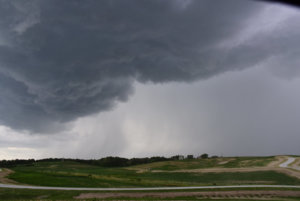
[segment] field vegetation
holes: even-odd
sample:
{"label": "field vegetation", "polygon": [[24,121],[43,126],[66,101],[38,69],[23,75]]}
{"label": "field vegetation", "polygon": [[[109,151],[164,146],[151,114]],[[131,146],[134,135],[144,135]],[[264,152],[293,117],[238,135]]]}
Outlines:
{"label": "field vegetation", "polygon": [[[282,172],[277,172],[275,167],[269,164],[278,164],[284,161],[285,157],[212,157],[208,158],[205,156],[197,160],[193,158],[181,160],[177,158],[164,158],[160,157],[137,159],[129,159],[125,160],[117,157],[108,157],[104,159],[94,160],[61,159],[29,160],[24,160],[4,161],[10,170],[4,169],[1,173],[13,172],[6,177],[21,184],[41,186],[68,187],[138,187],[193,186],[235,185],[258,184],[300,185],[300,180]],[[214,189],[147,191],[104,191],[100,192],[94,191],[40,190],[26,189],[14,189],[0,188],[0,200],[72,200],[76,199],[83,200],[157,200],[207,200],[230,201],[242,200],[245,201],[266,200],[281,201],[300,201],[300,196],[299,189],[280,189],[275,188],[253,188],[231,189]],[[254,171],[236,171],[238,168],[243,169],[256,170]],[[219,171],[205,172],[205,170],[218,170]],[[254,191],[247,193],[243,195],[244,191]],[[199,192],[204,192],[208,195],[199,194]],[[280,193],[276,195],[270,195],[275,192]],[[298,164],[298,157],[294,163]],[[271,167],[270,169],[263,167]]]}
{"label": "field vegetation", "polygon": [[127,167],[110,168],[91,165],[73,161],[61,161],[49,162],[45,161],[37,162],[33,165],[19,165],[13,168],[14,173],[9,175],[9,179],[11,179],[21,183],[34,185],[47,186],[76,187],[146,187],[169,186],[184,186],[219,185],[261,184],[283,184],[296,185],[300,184],[300,180],[296,178],[274,171],[237,172],[212,172],[208,173],[194,172],[173,172],[172,170],[199,168],[218,167],[253,167],[266,165],[273,160],[272,157],[259,158],[255,157],[244,157],[240,158],[229,158],[197,159],[192,159],[179,161],[168,161],[152,163],[142,165]]}
{"label": "field vegetation", "polygon": [[[101,201],[102,200],[120,200],[206,200],[229,201],[235,201],[239,200],[248,201],[259,201],[263,200],[280,201],[300,201],[300,197],[290,196],[281,197],[279,196],[264,196],[258,192],[266,190],[264,189],[243,189],[248,191],[253,192],[246,196],[242,196],[238,194],[230,196],[226,195],[216,196],[210,196],[188,195],[189,193],[202,192],[212,193],[217,192],[226,192],[231,191],[234,189],[210,190],[187,190],[184,192],[185,196],[158,197],[150,196],[141,196],[138,194],[151,193],[157,193],[165,195],[175,193],[182,192],[184,191],[158,191],[136,192],[126,192],[122,191],[118,192],[113,192],[105,191],[107,192],[87,191],[72,191],[50,190],[43,190],[21,189],[10,189],[0,188],[0,196],[1,200],[41,200],[75,200],[81,196],[85,194],[89,194],[102,195]],[[291,192],[291,190],[282,190],[279,192]],[[100,200],[95,198],[85,199],[83,200]],[[116,194],[122,194],[122,196],[116,196]],[[275,189],[276,191],[279,189]],[[133,196],[136,195],[136,197]]]}
{"label": "field vegetation", "polygon": [[262,167],[267,165],[271,162],[274,161],[274,156],[269,156],[271,157],[223,157],[203,159],[191,159],[167,161],[157,162],[148,164],[144,164],[135,166],[131,166],[131,168],[135,169],[156,170],[162,170],[167,171],[187,169],[211,168],[233,168],[256,167]]}

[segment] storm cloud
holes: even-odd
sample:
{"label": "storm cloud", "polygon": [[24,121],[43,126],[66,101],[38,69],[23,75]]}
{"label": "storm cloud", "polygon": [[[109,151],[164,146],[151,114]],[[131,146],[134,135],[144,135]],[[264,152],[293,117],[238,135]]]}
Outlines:
{"label": "storm cloud", "polygon": [[[81,117],[112,109],[118,102],[127,101],[134,90],[133,83],[137,81],[143,83],[191,82],[196,80],[205,79],[230,71],[241,70],[258,65],[263,62],[273,64],[272,72],[281,76],[292,76],[290,72],[299,71],[297,57],[300,53],[299,43],[300,27],[297,16],[291,16],[282,26],[275,26],[267,30],[255,32],[246,37],[240,37],[262,11],[267,8],[267,3],[235,0],[221,1],[216,0],[198,1],[187,0],[178,1],[116,0],[102,1],[32,0],[27,1],[9,0],[0,0],[0,123],[12,128],[41,133],[52,133],[64,129],[66,123]],[[283,63],[290,67],[285,72],[279,69]]]}

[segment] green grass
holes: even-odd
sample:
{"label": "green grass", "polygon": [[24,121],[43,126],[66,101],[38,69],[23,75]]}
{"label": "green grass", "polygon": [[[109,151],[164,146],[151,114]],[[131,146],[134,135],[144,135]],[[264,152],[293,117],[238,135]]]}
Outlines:
{"label": "green grass", "polygon": [[[0,188],[0,200],[56,200],[73,200],[75,196],[79,196],[81,193],[85,193],[96,192],[94,191],[69,191],[47,190],[42,190],[20,189],[14,189]],[[164,198],[159,200],[207,200],[230,201],[238,201],[236,200],[251,201],[261,200],[263,199],[251,198],[244,199],[240,198],[235,198],[237,199],[231,198],[226,199],[218,198],[214,198],[209,199],[196,196],[185,196],[187,197]],[[121,197],[116,199],[120,200],[158,200],[158,198],[150,197],[137,198]],[[294,198],[272,198],[273,201],[299,201],[300,198]],[[207,191],[209,190],[191,190],[191,192],[202,191]],[[103,200],[117,200],[114,198],[100,199]],[[88,199],[91,200],[99,200],[97,199]],[[220,189],[216,190],[220,192]],[[100,191],[95,193],[101,193]],[[254,190],[259,190],[257,189],[251,189]],[[210,190],[211,192],[215,190]],[[159,192],[164,192],[163,190]],[[230,189],[225,189],[228,190]]]}
{"label": "green grass", "polygon": [[71,191],[67,191],[47,190],[42,190],[22,189],[12,189],[0,188],[0,200],[40,200],[44,199],[51,200],[69,200],[73,198],[74,196],[78,196],[81,192]]}
{"label": "green grass", "polygon": [[[34,185],[45,186],[80,187],[144,187],[167,186],[190,186],[213,185],[228,185],[251,184],[277,184],[298,185],[300,184],[300,180],[297,179],[278,172],[270,171],[244,172],[204,173],[172,172],[152,172],[148,171],[140,173],[136,173],[136,171],[124,168],[103,168],[96,166],[82,164],[75,162],[40,162],[33,166],[19,166],[12,169],[16,172],[8,176],[9,178],[22,183]],[[185,163],[190,163],[186,161]]]}
{"label": "green grass", "polygon": [[[225,167],[229,168],[238,167],[245,167],[264,166],[275,159],[272,157],[242,157],[238,158],[197,159],[193,160],[173,161],[160,162],[130,167],[131,168],[104,168],[96,166],[67,161],[63,162],[39,162],[32,166],[19,166],[12,169],[16,172],[8,177],[19,182],[33,185],[48,186],[88,187],[143,187],[166,186],[189,186],[212,185],[266,184],[277,184],[300,185],[300,180],[275,171],[239,172],[209,173],[173,172],[168,170],[193,169],[197,168],[220,167]],[[93,191],[69,191],[47,190],[15,189],[10,189],[0,188],[0,200],[70,200],[82,193],[87,193]],[[207,200],[230,201],[242,200],[247,201],[262,200],[259,198],[213,198],[208,199],[200,197],[186,196],[188,197],[165,198],[160,200]],[[136,198],[122,197],[117,200],[158,200],[157,198],[151,197]],[[300,201],[300,198],[272,198],[273,201]],[[197,190],[178,190],[181,191],[216,191],[213,189],[199,189]],[[155,170],[166,170],[163,172],[147,171],[148,169]],[[245,190],[262,190],[266,188],[249,189],[243,188]],[[108,198],[105,200],[114,200],[117,198]],[[138,170],[146,170],[139,173],[135,172]],[[232,189],[216,189],[219,190],[234,190]]]}
{"label": "green grass", "polygon": [[216,158],[202,159],[198,159],[171,161],[156,162],[154,163],[133,166],[130,168],[149,170],[149,169],[154,170],[159,170],[168,171],[186,169],[213,168],[211,167],[218,168],[229,168],[252,167],[261,167],[265,166],[269,163],[274,160],[274,159],[273,155],[269,157],[224,157]]}
{"label": "green grass", "polygon": [[265,166],[271,162],[274,161],[275,157],[271,156],[269,157],[235,157],[234,160],[232,160],[225,164],[223,167],[228,168],[233,168],[250,167],[261,167]]}

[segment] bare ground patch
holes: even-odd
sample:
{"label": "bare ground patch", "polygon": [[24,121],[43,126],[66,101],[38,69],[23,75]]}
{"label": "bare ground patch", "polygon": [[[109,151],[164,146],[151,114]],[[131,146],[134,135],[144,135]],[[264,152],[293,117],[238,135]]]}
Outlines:
{"label": "bare ground patch", "polygon": [[295,162],[291,164],[291,168],[295,169],[296,170],[300,171],[300,158],[296,158]]}
{"label": "bare ground patch", "polygon": [[219,163],[218,161],[218,165],[224,165],[234,160],[235,159],[230,159],[226,160],[221,160]]}
{"label": "bare ground patch", "polygon": [[15,171],[13,171],[9,169],[4,168],[4,170],[3,168],[1,172],[0,170],[0,183],[5,184],[21,184],[13,180],[7,178],[8,175],[14,172]]}
{"label": "bare ground patch", "polygon": [[200,192],[137,192],[113,193],[115,192],[107,193],[83,193],[73,198],[77,199],[81,199],[98,198],[102,199],[107,198],[119,198],[123,197],[130,198],[141,198],[145,197],[164,198],[187,197],[192,197],[196,196],[208,198],[214,197],[215,198],[237,198],[258,197],[262,198],[279,197],[300,197],[300,191],[291,191],[269,190],[258,190],[254,191],[244,190],[239,190],[235,191],[222,191]]}
{"label": "bare ground patch", "polygon": [[268,164],[267,167],[280,167],[278,166],[289,158],[286,156],[276,156],[275,159],[277,159],[273,161]]}

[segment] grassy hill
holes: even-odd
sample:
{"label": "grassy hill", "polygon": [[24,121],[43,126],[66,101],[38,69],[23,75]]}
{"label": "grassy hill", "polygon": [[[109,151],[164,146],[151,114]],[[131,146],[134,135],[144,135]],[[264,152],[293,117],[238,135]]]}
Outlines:
{"label": "grassy hill", "polygon": [[212,172],[208,173],[194,172],[173,172],[170,170],[177,170],[201,168],[222,167],[228,168],[264,166],[275,159],[272,157],[237,157],[233,158],[197,159],[177,161],[168,161],[152,163],[142,165],[120,168],[107,168],[70,161],[48,162],[37,162],[32,166],[20,165],[11,169],[16,171],[8,177],[21,183],[34,185],[49,186],[87,187],[143,187],[166,186],[190,186],[213,185],[228,185],[251,184],[283,184],[300,185],[300,180],[278,172],[270,171],[244,172]]}
{"label": "grassy hill", "polygon": [[275,157],[271,156],[269,157],[222,157],[218,158],[200,159],[190,159],[171,161],[166,161],[158,162],[147,164],[132,166],[132,169],[157,170],[162,170],[167,171],[187,169],[210,168],[232,168],[255,167],[261,167],[265,166],[274,160]]}

